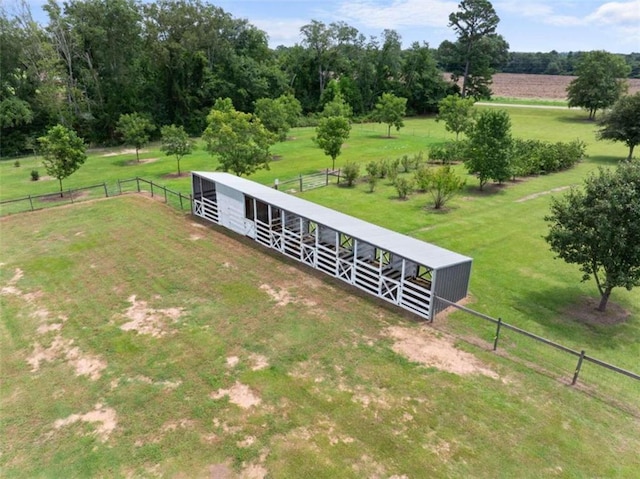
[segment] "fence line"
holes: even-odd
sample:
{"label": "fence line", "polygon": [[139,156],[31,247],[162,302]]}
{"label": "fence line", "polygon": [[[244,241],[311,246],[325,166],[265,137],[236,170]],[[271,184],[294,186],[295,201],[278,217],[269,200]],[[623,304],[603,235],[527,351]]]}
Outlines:
{"label": "fence line", "polygon": [[640,374],[624,369],[601,360],[587,355],[585,350],[578,351],[535,334],[505,322],[500,318],[496,319],[440,297],[436,296],[437,300],[471,315],[492,323],[496,325],[496,331],[494,336],[493,351],[497,351],[501,329],[505,328],[538,342],[542,343],[579,358],[570,384],[574,385],[577,383],[583,364],[585,361],[607,369],[640,382]]}
{"label": "fence line", "polygon": [[330,177],[337,177],[339,184],[340,176],[340,170],[334,170],[326,169],[325,171],[304,175],[300,174],[297,178],[281,181],[277,178],[274,182],[273,188],[277,190],[287,185],[294,185],[298,187],[299,192],[321,187],[328,186],[330,181]]}
{"label": "fence line", "polygon": [[[640,374],[619,367],[586,354],[585,350],[578,351],[535,334],[508,323],[499,318],[497,319],[440,297],[435,296],[436,300],[495,325],[496,329],[493,338],[493,351],[497,351],[503,328],[577,358],[577,363],[574,369],[571,384],[576,385],[585,363],[589,363],[622,376],[630,378],[640,383]],[[185,201],[188,209],[192,211],[192,197],[170,189],[146,179],[137,177],[129,179],[117,181],[117,191],[114,195],[120,195],[130,192],[142,193],[149,192],[151,197],[162,196],[166,204],[185,210]],[[46,201],[41,200],[61,195],[60,191],[53,193],[37,195],[29,195],[25,197],[0,201],[0,216],[10,214],[4,206],[15,204],[28,203],[28,207],[13,212],[35,211],[46,208]],[[340,177],[340,170],[333,171],[328,169],[326,171],[309,175],[302,175],[298,178],[275,183],[274,188],[295,182],[300,186],[300,191],[304,191],[304,177],[323,177],[325,184],[320,186],[328,185],[330,176]],[[109,197],[109,190],[106,183],[66,190],[62,197],[67,199],[71,203],[91,199],[82,197],[74,199],[74,195],[82,191],[101,190],[104,197]],[[135,184],[135,189],[127,191],[127,186]],[[51,201],[51,206],[58,204]]]}

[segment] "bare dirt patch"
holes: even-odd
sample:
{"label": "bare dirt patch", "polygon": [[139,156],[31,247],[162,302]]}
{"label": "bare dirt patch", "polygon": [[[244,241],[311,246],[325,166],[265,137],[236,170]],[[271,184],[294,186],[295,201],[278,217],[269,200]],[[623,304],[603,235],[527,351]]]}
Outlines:
{"label": "bare dirt patch", "polygon": [[447,338],[438,336],[425,327],[419,328],[406,328],[398,326],[393,326],[385,329],[385,334],[395,340],[392,348],[395,352],[404,356],[411,361],[460,375],[473,374],[482,374],[498,380],[498,374],[485,366],[473,355],[455,348],[451,340]]}
{"label": "bare dirt patch", "polygon": [[254,371],[264,369],[269,366],[268,358],[262,355],[258,354],[250,354],[249,359],[252,364],[251,369]]}
{"label": "bare dirt patch", "polygon": [[275,301],[277,306],[285,306],[291,303],[301,303],[307,306],[311,307],[316,306],[317,302],[307,299],[300,299],[292,296],[288,288],[284,287],[281,287],[277,289],[273,288],[269,285],[265,284],[260,285],[260,289],[264,291]]}
{"label": "bare dirt patch", "polygon": [[183,308],[156,309],[148,307],[148,302],[141,300],[136,300],[136,295],[132,295],[127,300],[132,304],[123,315],[131,320],[119,327],[125,331],[135,331],[141,334],[148,334],[154,337],[161,337],[168,334],[167,327],[168,320],[174,323],[178,321],[183,312]]}
{"label": "bare dirt patch", "polygon": [[609,301],[605,312],[598,311],[599,299],[592,297],[582,297],[578,303],[572,305],[564,310],[563,314],[575,320],[592,325],[616,325],[624,322],[630,317],[631,313],[618,305]]}
{"label": "bare dirt patch", "polygon": [[261,399],[246,385],[236,382],[230,389],[221,389],[214,393],[210,393],[210,397],[213,399],[219,399],[225,396],[228,396],[231,403],[235,404],[244,409],[248,409],[261,403]]}
{"label": "bare dirt patch", "polygon": [[569,186],[561,186],[563,187],[559,187],[544,191],[525,196],[515,201],[518,203],[527,201],[535,199],[539,197],[554,193],[560,192],[568,189],[572,187]]}
{"label": "bare dirt patch", "polygon": [[[102,157],[110,157],[128,154],[136,154],[136,150],[132,148],[128,148],[130,149],[124,149],[103,154]],[[137,151],[140,153],[145,153],[149,151],[145,149],[141,149]]]}
{"label": "bare dirt patch", "polygon": [[107,363],[99,357],[83,353],[78,347],[73,347],[73,339],[65,339],[59,334],[54,337],[51,344],[45,348],[39,343],[34,343],[32,353],[27,359],[28,364],[32,367],[31,371],[36,372],[40,369],[41,362],[52,362],[60,359],[65,360],[75,369],[76,375],[81,376],[87,376],[94,381],[100,378],[103,370],[107,368]]}
{"label": "bare dirt patch", "polygon": [[73,414],[64,419],[56,420],[53,428],[58,429],[79,422],[84,422],[92,424],[96,424],[95,433],[102,442],[106,442],[111,434],[115,429],[117,425],[117,417],[116,412],[113,408],[105,407],[100,403],[95,406],[93,410],[83,414]]}

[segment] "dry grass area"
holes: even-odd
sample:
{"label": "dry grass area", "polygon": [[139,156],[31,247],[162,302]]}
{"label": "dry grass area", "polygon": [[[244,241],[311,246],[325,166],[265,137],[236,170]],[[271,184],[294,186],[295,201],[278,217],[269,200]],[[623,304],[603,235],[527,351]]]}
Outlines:
{"label": "dry grass area", "polygon": [[[549,75],[517,74],[499,73],[493,76],[493,83],[491,87],[493,92],[494,96],[512,98],[566,100],[566,89],[575,76]],[[629,93],[633,94],[640,91],[640,79],[629,79]]]}

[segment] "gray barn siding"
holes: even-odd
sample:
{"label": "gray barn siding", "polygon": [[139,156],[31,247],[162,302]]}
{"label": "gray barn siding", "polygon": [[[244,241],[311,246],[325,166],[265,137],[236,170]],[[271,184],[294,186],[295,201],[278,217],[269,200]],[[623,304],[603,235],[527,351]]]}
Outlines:
{"label": "gray barn siding", "polygon": [[428,319],[433,319],[435,314],[446,307],[433,300],[436,295],[456,303],[467,295],[472,259],[419,240],[388,230],[341,213],[238,177],[224,173],[192,172],[193,208],[194,214],[232,230],[387,301]]}

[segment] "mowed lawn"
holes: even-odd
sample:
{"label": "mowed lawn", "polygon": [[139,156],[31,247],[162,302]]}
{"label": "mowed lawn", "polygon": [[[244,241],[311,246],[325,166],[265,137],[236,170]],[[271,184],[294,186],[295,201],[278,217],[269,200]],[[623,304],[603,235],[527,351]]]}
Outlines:
{"label": "mowed lawn", "polygon": [[[11,477],[163,476],[206,477],[390,477],[636,477],[640,464],[640,384],[585,363],[577,388],[568,386],[577,359],[503,330],[498,354],[490,352],[494,327],[462,312],[452,313],[429,326],[232,236],[205,227],[161,204],[142,197],[128,196],[1,218],[0,259],[2,381],[2,474]],[[514,136],[555,141],[585,140],[588,157],[575,168],[558,174],[524,179],[478,191],[477,181],[458,164],[455,169],[468,180],[465,189],[443,212],[430,211],[426,194],[415,194],[403,202],[385,179],[370,194],[363,182],[350,189],[334,186],[303,193],[305,198],[456,251],[474,258],[468,306],[637,373],[640,369],[640,293],[614,289],[608,316],[591,315],[598,294],[593,280],[582,284],[578,268],[555,259],[543,239],[550,200],[600,167],[614,167],[627,153],[622,145],[594,141],[595,126],[579,111],[510,107]],[[156,143],[143,151],[141,164],[121,149],[92,151],[87,163],[63,184],[71,188],[107,181],[113,193],[115,181],[139,175],[188,194],[189,177],[175,177],[175,161],[161,154]],[[407,119],[405,128],[387,140],[385,125],[355,125],[336,165],[375,160],[428,151],[428,146],[453,137],[431,118]],[[313,128],[293,129],[290,140],[272,148],[278,159],[250,178],[266,184],[325,169],[331,162],[312,142]],[[30,170],[41,166],[38,158],[24,158],[16,168],[12,160],[0,162],[0,198],[56,191],[56,180],[29,181]],[[217,162],[201,149],[181,162],[183,170],[216,170]]]}

